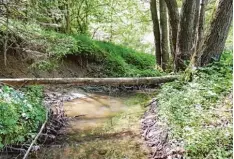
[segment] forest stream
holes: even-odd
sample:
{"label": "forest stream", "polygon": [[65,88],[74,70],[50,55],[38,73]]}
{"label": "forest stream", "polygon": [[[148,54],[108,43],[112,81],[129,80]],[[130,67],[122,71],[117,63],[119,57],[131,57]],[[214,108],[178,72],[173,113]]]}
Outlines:
{"label": "forest stream", "polygon": [[43,146],[38,152],[32,154],[30,158],[63,159],[102,159],[106,158],[121,159],[134,159],[147,158],[148,150],[144,144],[140,134],[140,121],[146,109],[144,105],[152,95],[152,92],[146,91],[133,91],[123,92],[117,91],[106,93],[94,92],[88,93],[78,88],[70,88],[68,89],[62,89],[54,91],[48,91],[46,92],[50,99],[54,101],[63,99],[63,106],[65,114],[67,118],[67,124],[61,131],[61,135],[58,136],[53,144],[47,146]]}

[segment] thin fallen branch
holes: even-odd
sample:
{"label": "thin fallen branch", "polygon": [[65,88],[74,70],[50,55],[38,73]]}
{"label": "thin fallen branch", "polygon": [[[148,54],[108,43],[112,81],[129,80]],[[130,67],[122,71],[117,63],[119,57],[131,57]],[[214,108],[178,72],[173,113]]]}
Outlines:
{"label": "thin fallen branch", "polygon": [[6,149],[8,149],[21,152],[26,152],[26,149],[22,148],[18,148],[11,146],[7,146]]}
{"label": "thin fallen branch", "polygon": [[30,78],[4,79],[0,79],[0,83],[7,84],[15,85],[19,85],[26,84],[24,85],[44,84],[66,84],[85,85],[111,85],[115,86],[124,85],[151,85],[169,82],[171,82],[179,78],[179,76],[175,75],[174,76],[170,76],[152,77],[130,78]]}
{"label": "thin fallen branch", "polygon": [[41,134],[44,129],[48,119],[48,110],[46,113],[46,119],[42,126],[41,127],[40,131],[39,132],[32,142],[31,142],[30,146],[24,156],[23,159],[27,159],[28,156],[33,146],[37,140],[38,138]]}

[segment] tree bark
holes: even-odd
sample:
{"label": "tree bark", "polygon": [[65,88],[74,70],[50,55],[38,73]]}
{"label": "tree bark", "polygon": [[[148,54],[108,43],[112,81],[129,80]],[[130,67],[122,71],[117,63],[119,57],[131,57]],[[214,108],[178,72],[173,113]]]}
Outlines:
{"label": "tree bark", "polygon": [[197,47],[196,43],[197,45],[198,35],[198,31],[199,21],[200,7],[200,0],[194,0],[196,1],[195,6],[196,4],[195,9],[195,13],[194,22],[193,27],[194,25],[193,29],[194,33],[193,32],[194,37],[193,42],[194,40],[193,51],[193,52],[196,51],[196,45]]}
{"label": "tree bark", "polygon": [[173,81],[177,79],[178,79],[179,76],[163,76],[161,77],[152,77],[132,78],[28,78],[8,79],[0,79],[0,83],[11,85],[25,85],[44,84],[66,84],[85,85],[110,85],[114,86],[123,85],[147,85],[164,83]]}
{"label": "tree bark", "polygon": [[178,6],[176,0],[165,0],[165,2],[167,6],[169,16],[172,35],[172,43],[173,49],[171,50],[173,58],[174,61],[176,51],[177,39],[178,33],[179,17]]}
{"label": "tree bark", "polygon": [[211,25],[206,37],[205,36],[204,46],[203,44],[200,60],[200,66],[204,66],[210,63],[214,60],[219,60],[222,53],[224,49],[225,44],[231,24],[233,16],[233,1],[231,0],[220,0],[219,3],[216,13],[211,23]]}
{"label": "tree bark", "polygon": [[209,0],[202,0],[201,2],[199,16],[197,32],[196,47],[196,49],[195,49],[192,57],[188,69],[192,69],[198,67],[200,66],[198,65],[200,65],[198,61],[199,55],[202,49],[202,45],[204,41],[204,30],[205,14],[205,7],[208,1]]}
{"label": "tree bark", "polygon": [[160,37],[160,30],[158,16],[157,11],[157,7],[156,0],[151,0],[150,3],[150,7],[151,13],[153,24],[153,28],[155,43],[155,52],[156,60],[156,64],[161,67],[162,59],[161,49],[160,40],[161,42]]}
{"label": "tree bark", "polygon": [[70,12],[70,1],[66,1],[65,5],[66,11],[65,18],[66,20],[65,33],[70,34],[71,28],[71,21],[70,17],[71,19],[70,15],[71,17]]}
{"label": "tree bark", "polygon": [[164,0],[160,0],[159,2],[160,8],[160,19],[161,35],[161,44],[162,60],[162,68],[164,71],[167,67],[169,59],[169,45],[168,28],[168,24],[167,19],[168,19],[167,15],[167,11],[166,4]]}
{"label": "tree bark", "polygon": [[200,49],[201,40],[202,42],[204,34],[204,30],[205,14],[205,8],[208,1],[209,0],[203,0],[201,1],[200,10],[199,17],[198,28],[197,47],[196,45],[197,51],[199,47]]}
{"label": "tree bark", "polygon": [[196,13],[196,8],[200,6],[196,6],[197,0],[185,0],[182,7],[181,13],[181,17],[180,21],[179,28],[177,43],[176,51],[175,64],[175,68],[177,71],[186,69],[186,62],[190,62],[189,61],[193,52],[192,50],[193,50],[195,36],[194,25]]}

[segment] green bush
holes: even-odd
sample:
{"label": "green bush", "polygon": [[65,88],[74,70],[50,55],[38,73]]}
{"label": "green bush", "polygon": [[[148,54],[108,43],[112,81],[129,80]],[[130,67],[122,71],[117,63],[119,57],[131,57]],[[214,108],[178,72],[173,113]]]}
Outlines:
{"label": "green bush", "polygon": [[0,149],[4,146],[12,144],[16,144],[30,141],[34,137],[37,132],[40,125],[44,122],[46,110],[42,103],[42,91],[40,87],[29,87],[24,89],[24,93],[20,91],[14,89],[7,86],[2,86],[0,89],[0,117],[1,115],[0,122]]}

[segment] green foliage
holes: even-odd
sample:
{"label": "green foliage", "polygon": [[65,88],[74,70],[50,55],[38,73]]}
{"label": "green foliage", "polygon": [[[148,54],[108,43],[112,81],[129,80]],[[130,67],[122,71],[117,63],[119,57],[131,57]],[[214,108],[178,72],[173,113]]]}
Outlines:
{"label": "green foliage", "polygon": [[137,76],[141,77],[145,76],[160,76],[161,74],[160,72],[154,69],[155,64],[155,60],[154,56],[147,54],[139,52],[137,52],[129,48],[123,47],[125,46],[116,45],[112,43],[108,42],[95,41],[96,45],[104,52],[106,53],[107,57],[103,60],[104,64],[104,70],[108,76],[123,77],[128,77]]}
{"label": "green foliage", "polygon": [[232,116],[231,112],[224,111],[231,109],[232,105],[225,102],[223,102],[232,88],[232,72],[233,68],[232,63],[232,52],[224,52],[220,62],[216,62],[204,68],[200,68],[194,73],[193,81],[185,83],[178,81],[164,85],[161,92],[158,96],[159,100],[159,108],[160,120],[167,123],[171,131],[170,138],[179,141],[184,141],[180,144],[185,147],[187,154],[185,155],[189,158],[231,158],[232,154]]}
{"label": "green foliage", "polygon": [[47,60],[43,60],[36,62],[34,62],[31,66],[32,68],[36,68],[40,70],[49,71],[57,68],[58,66],[58,61],[53,59],[49,59]]}
{"label": "green foliage", "polygon": [[130,47],[142,52],[153,53],[153,44],[151,39],[147,39],[147,36],[152,33],[151,19],[149,7],[147,6],[147,2],[137,0],[135,1],[117,0],[119,1],[111,0],[99,0],[98,3],[100,4],[97,10],[97,14],[91,19],[90,26],[90,31],[95,39],[102,39],[110,41],[119,44],[123,44],[128,47]]}
{"label": "green foliage", "polygon": [[[111,0],[83,0],[79,1],[75,0],[65,0],[42,1],[28,0],[21,2],[19,1],[15,1],[16,7],[9,7],[14,9],[17,13],[21,19],[27,19],[35,22],[42,25],[45,29],[49,29],[57,31],[61,33],[74,34],[83,34],[92,36],[96,39],[100,39],[121,43],[134,48],[141,51],[152,53],[153,45],[149,42],[143,42],[141,37],[151,32],[152,28],[150,24],[150,13],[147,7],[145,2],[139,1],[129,1],[121,0],[117,1]],[[137,32],[139,34],[134,34]]]}
{"label": "green foliage", "polygon": [[45,118],[45,114],[46,112],[43,106],[42,101],[43,94],[42,96],[42,91],[41,87],[29,87],[24,89],[24,93],[20,91],[14,89],[7,86],[2,86],[0,89],[0,117],[1,115],[0,122],[0,148],[7,145],[21,143],[29,141],[35,136],[40,125],[44,122]]}
{"label": "green foliage", "polygon": [[116,45],[112,43],[108,42],[104,42],[96,41],[96,42],[104,51],[112,54],[116,57],[117,56],[119,56],[125,60],[125,62],[129,64],[134,66],[139,69],[151,69],[154,67],[155,63],[154,57],[153,56],[149,54],[145,54],[143,53],[137,52],[131,49],[120,45]]}
{"label": "green foliage", "polygon": [[29,47],[32,46],[31,50],[39,51],[47,55],[48,59],[37,61],[32,65],[32,67],[44,70],[49,70],[54,69],[58,66],[58,62],[62,60],[67,56],[72,55],[78,56],[88,60],[89,62],[94,63],[98,66],[102,66],[93,71],[101,77],[116,77],[147,76],[159,76],[162,74],[157,70],[155,70],[155,57],[152,55],[138,52],[126,47],[108,42],[94,40],[84,35],[69,35],[58,33],[54,31],[44,30],[39,26],[35,24],[31,23],[25,25],[18,21],[11,21],[12,28],[15,34],[25,41]]}

